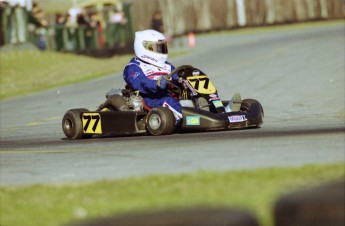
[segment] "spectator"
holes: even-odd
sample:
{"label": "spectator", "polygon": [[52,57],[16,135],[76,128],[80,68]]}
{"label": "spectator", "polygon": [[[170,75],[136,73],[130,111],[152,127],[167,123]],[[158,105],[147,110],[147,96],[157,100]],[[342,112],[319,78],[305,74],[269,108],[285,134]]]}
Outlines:
{"label": "spectator", "polygon": [[127,19],[122,9],[118,9],[116,6],[113,11],[112,10],[109,16],[109,18],[110,23],[109,28],[108,43],[110,47],[112,47],[118,45],[122,46],[124,41],[124,27],[127,23],[128,20]]}
{"label": "spectator", "polygon": [[10,16],[11,24],[10,23],[11,30],[10,43],[13,44],[17,44],[17,43],[21,44],[26,42],[27,38],[27,30],[28,14],[27,10],[31,10],[32,6],[32,4],[31,0],[8,0],[9,3],[12,8],[11,17]]}
{"label": "spectator", "polygon": [[152,29],[157,31],[163,34],[164,34],[165,37],[168,43],[170,43],[172,41],[173,37],[165,32],[164,28],[162,15],[161,12],[157,10],[157,11],[154,12],[151,22],[151,27]]}
{"label": "spectator", "polygon": [[152,29],[164,34],[164,28],[163,24],[162,15],[160,11],[156,11],[153,15],[151,23],[151,27]]}
{"label": "spectator", "polygon": [[77,24],[75,22],[74,17],[72,17],[69,13],[66,17],[65,28],[64,33],[65,31],[64,40],[66,50],[75,50],[77,46],[76,35]]}
{"label": "spectator", "polygon": [[118,10],[116,7],[113,11],[112,15],[111,13],[110,19],[111,23],[116,24],[126,24],[126,19],[124,14],[122,10]]}
{"label": "spectator", "polygon": [[101,47],[101,49],[104,45],[103,29],[101,24],[96,13],[92,13],[90,19],[90,27],[92,28],[94,36],[93,34],[93,36],[95,41],[94,44],[98,46],[94,46],[96,47]]}
{"label": "spectator", "polygon": [[63,32],[64,27],[66,23],[66,16],[62,14],[56,14],[55,23],[55,37],[56,47],[57,51],[61,51],[64,47]]}
{"label": "spectator", "polygon": [[38,28],[37,28],[36,32],[38,37],[38,41],[37,44],[40,50],[45,50],[47,45],[46,35],[47,33],[47,29],[44,27],[40,27]]}
{"label": "spectator", "polygon": [[46,48],[46,36],[48,24],[48,21],[46,20],[44,12],[39,7],[36,3],[34,3],[30,12],[29,11],[28,22],[28,26],[30,37],[30,41],[31,41],[37,44],[37,45],[41,50],[45,50]]}
{"label": "spectator", "polygon": [[6,43],[7,35],[8,31],[7,31],[9,26],[8,25],[8,11],[9,13],[8,7],[9,9],[8,3],[4,1],[0,1],[0,22],[1,20],[0,29],[0,46],[4,45]]}
{"label": "spectator", "polygon": [[83,9],[79,15],[78,13],[77,19],[77,23],[79,27],[79,29],[82,29],[83,31],[85,43],[86,48],[90,48],[92,46],[93,32],[93,28],[92,28],[90,23],[91,21],[87,11],[85,10],[87,9]]}

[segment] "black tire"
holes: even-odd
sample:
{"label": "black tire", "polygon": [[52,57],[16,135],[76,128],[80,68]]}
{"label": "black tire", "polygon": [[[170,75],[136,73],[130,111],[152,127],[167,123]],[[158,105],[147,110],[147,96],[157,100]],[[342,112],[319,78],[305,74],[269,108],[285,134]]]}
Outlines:
{"label": "black tire", "polygon": [[247,118],[252,124],[256,124],[258,128],[259,127],[263,124],[264,114],[263,108],[261,104],[257,100],[253,99],[244,99],[243,101],[242,99],[241,109],[242,111],[246,111],[247,113]]}
{"label": "black tire", "polygon": [[64,134],[70,139],[92,138],[92,135],[83,135],[83,131],[81,117],[81,113],[84,112],[88,112],[88,109],[84,109],[80,108],[82,109],[72,109],[66,112],[63,118],[62,123],[62,127]]}
{"label": "black tire", "polygon": [[157,136],[162,135],[168,135],[173,133],[175,128],[175,117],[172,112],[172,111],[165,107],[158,107],[151,110],[150,110],[146,118],[146,130],[147,130],[149,134]]}
{"label": "black tire", "polygon": [[69,224],[68,226],[84,226],[107,225],[144,226],[150,225],[161,226],[174,226],[179,225],[198,226],[202,225],[223,226],[225,225],[230,226],[257,226],[259,225],[258,221],[251,212],[239,209],[220,207],[192,207],[190,208],[169,208],[143,212],[137,212],[121,215],[111,215],[99,218],[90,219],[85,221],[77,222],[73,224]]}

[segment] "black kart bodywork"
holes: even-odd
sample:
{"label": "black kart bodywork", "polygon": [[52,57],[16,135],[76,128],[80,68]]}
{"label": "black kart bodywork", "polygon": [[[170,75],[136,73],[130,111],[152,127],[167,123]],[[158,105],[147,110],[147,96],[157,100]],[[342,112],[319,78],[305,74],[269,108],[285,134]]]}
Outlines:
{"label": "black kart bodywork", "polygon": [[[128,110],[122,111],[117,110],[116,106],[112,107],[101,107],[93,112],[86,109],[72,109],[66,112],[62,121],[62,128],[67,138],[72,139],[90,138],[94,135],[120,135],[139,134],[166,135],[174,133],[177,129],[179,132],[210,131],[236,129],[259,127],[262,125],[264,114],[262,106],[257,100],[251,99],[246,99],[242,100],[240,110],[232,112],[226,112],[223,107],[228,105],[230,101],[220,101],[217,92],[207,77],[200,70],[188,65],[184,65],[174,70],[171,74],[178,73],[180,78],[178,83],[171,85],[176,98],[188,100],[192,103],[194,107],[182,106],[182,122],[175,127],[175,118],[172,111],[165,107],[159,107],[151,109],[134,110],[128,107]],[[197,98],[202,98],[206,100],[208,104],[207,110],[203,110],[203,106],[198,106]],[[129,101],[124,101],[126,105],[130,106]],[[120,98],[126,99],[126,95]]]}

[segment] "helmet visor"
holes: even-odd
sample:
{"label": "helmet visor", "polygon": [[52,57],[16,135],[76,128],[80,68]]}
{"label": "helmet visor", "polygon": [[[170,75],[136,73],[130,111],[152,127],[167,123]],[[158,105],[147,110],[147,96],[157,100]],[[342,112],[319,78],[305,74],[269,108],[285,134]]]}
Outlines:
{"label": "helmet visor", "polygon": [[168,54],[168,50],[167,43],[164,39],[164,41],[160,41],[156,42],[152,41],[143,41],[143,44],[144,48],[150,51],[163,54]]}

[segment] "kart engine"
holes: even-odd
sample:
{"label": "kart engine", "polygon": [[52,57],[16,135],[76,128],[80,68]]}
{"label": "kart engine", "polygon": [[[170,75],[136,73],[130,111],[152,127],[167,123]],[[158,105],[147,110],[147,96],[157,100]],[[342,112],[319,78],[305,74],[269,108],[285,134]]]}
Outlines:
{"label": "kart engine", "polygon": [[144,102],[142,97],[140,96],[138,91],[133,91],[129,89],[125,88],[121,89],[111,89],[106,95],[107,101],[101,106],[106,107],[110,106],[109,105],[117,111],[143,111],[144,106]]}

